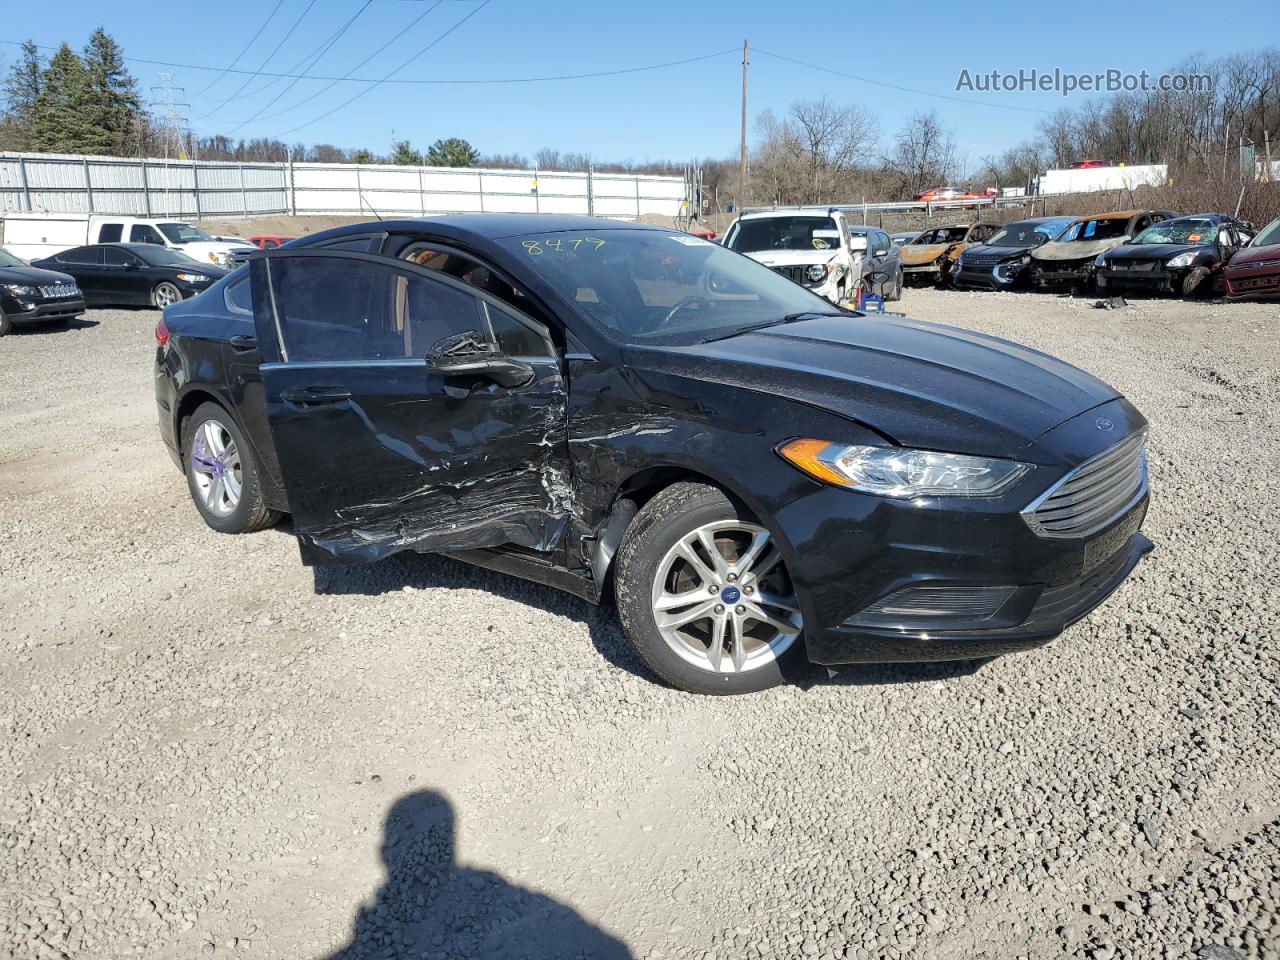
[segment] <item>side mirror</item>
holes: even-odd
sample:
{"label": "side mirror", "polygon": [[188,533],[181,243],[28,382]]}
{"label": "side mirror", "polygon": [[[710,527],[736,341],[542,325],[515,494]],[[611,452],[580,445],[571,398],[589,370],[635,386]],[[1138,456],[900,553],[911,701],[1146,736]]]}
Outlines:
{"label": "side mirror", "polygon": [[535,377],[532,366],[501,354],[493,343],[484,339],[478,332],[469,331],[445,339],[434,345],[424,358],[428,371],[447,378],[466,376],[486,378],[505,388],[513,388],[527,385]]}
{"label": "side mirror", "polygon": [[873,252],[873,256],[879,257],[888,255],[890,249],[886,247],[881,248],[876,248]]}

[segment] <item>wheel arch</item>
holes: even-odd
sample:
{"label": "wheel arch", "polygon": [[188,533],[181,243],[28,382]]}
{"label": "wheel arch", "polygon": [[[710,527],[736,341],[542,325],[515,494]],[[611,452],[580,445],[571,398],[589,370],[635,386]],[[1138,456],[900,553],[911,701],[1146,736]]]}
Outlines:
{"label": "wheel arch", "polygon": [[184,441],[184,428],[186,423],[200,406],[207,402],[217,405],[235,422],[238,429],[247,437],[245,428],[233,406],[213,388],[203,384],[197,384],[188,387],[180,396],[174,408],[173,426],[183,470],[186,470],[186,453]]}
{"label": "wheel arch", "polygon": [[766,527],[779,545],[785,562],[790,564],[794,558],[791,543],[766,507],[732,478],[709,465],[691,460],[681,460],[646,466],[626,476],[617,486],[606,519],[598,529],[589,560],[593,578],[599,587],[602,600],[611,596],[613,587],[614,559],[623,539],[639,511],[660,492],[679,482],[697,482],[718,488],[751,513],[760,524]]}

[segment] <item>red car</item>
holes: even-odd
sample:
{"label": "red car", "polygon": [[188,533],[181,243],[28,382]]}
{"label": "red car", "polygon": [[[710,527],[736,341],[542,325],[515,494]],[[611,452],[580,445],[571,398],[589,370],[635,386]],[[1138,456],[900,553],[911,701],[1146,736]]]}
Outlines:
{"label": "red car", "polygon": [[1109,167],[1115,165],[1108,161],[1101,159],[1092,158],[1075,162],[1070,165],[1070,169],[1089,169]]}
{"label": "red car", "polygon": [[915,200],[929,203],[936,207],[954,209],[975,206],[974,201],[988,199],[985,195],[970,193],[955,187],[940,187],[927,190],[914,196]]}
{"label": "red car", "polygon": [[1265,226],[1246,246],[1235,253],[1224,268],[1224,275],[1228,297],[1232,298],[1262,296],[1267,297],[1280,297],[1280,218]]}
{"label": "red car", "polygon": [[262,249],[269,249],[277,247],[289,241],[296,239],[294,236],[254,236],[249,238],[249,242]]}

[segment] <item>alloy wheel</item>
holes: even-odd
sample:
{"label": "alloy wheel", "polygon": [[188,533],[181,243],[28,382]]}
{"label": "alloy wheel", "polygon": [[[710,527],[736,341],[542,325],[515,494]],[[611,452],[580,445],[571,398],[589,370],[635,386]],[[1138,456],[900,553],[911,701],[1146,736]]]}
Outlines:
{"label": "alloy wheel", "polygon": [[777,661],[801,634],[802,622],[796,595],[781,560],[781,554],[767,530],[756,524],[737,519],[704,523],[675,542],[657,567],[651,598],[654,619],[659,632],[672,651],[695,667],[713,673],[747,673]]}
{"label": "alloy wheel", "polygon": [[192,474],[196,489],[208,510],[217,516],[224,517],[234,512],[240,501],[243,481],[241,459],[236,443],[225,426],[216,420],[210,419],[201,423],[194,433],[190,459]]}
{"label": "alloy wheel", "polygon": [[156,288],[155,295],[156,306],[163,308],[173,304],[183,299],[180,292],[173,284],[167,283],[162,283]]}

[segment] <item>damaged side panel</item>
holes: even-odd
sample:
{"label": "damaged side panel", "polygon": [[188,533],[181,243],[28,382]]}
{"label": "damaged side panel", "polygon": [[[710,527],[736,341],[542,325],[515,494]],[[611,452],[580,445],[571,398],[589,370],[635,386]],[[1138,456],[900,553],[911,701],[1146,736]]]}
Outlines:
{"label": "damaged side panel", "polygon": [[[400,551],[444,552],[514,545],[543,553],[561,545],[573,508],[565,433],[566,386],[555,356],[520,358],[531,372],[526,384],[504,387],[480,371],[455,374],[433,370],[425,358],[290,359],[287,350],[262,366],[268,415],[304,563],[367,563]],[[455,325],[473,324],[483,332],[483,313],[468,300],[447,301]],[[274,324],[254,300],[260,335],[288,338],[292,332]],[[414,294],[397,288],[392,284],[391,301],[414,305]],[[403,276],[402,268],[365,262],[361,268]],[[378,324],[377,308],[361,304],[365,326]],[[410,323],[393,319],[393,337]],[[321,309],[312,301],[309,320]],[[259,267],[254,283],[267,279]],[[295,331],[309,328],[294,320]],[[305,351],[294,345],[295,358]]]}

